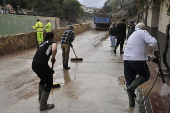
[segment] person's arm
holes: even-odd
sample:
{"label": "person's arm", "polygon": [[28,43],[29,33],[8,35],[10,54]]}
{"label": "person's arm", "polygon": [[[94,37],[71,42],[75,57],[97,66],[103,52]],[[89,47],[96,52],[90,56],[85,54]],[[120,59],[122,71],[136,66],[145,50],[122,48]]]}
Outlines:
{"label": "person's arm", "polygon": [[72,33],[70,41],[73,42],[75,37],[75,34],[73,30]]}
{"label": "person's arm", "polygon": [[57,45],[58,44],[54,43],[52,45],[52,59],[54,59],[55,61],[55,56],[57,52]]}
{"label": "person's arm", "polygon": [[158,48],[157,40],[153,37],[145,30],[144,33],[144,39],[147,44],[150,44],[148,45],[152,47],[154,51],[159,51],[159,46]]}
{"label": "person's arm", "polygon": [[48,26],[48,23],[45,27],[46,30]]}
{"label": "person's arm", "polygon": [[33,29],[36,29],[37,24],[36,22],[35,26],[32,26]]}

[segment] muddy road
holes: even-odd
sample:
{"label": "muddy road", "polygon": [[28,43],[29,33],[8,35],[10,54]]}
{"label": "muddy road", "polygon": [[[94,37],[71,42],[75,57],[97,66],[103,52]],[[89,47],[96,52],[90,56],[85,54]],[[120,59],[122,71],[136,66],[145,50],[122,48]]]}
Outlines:
{"label": "muddy road", "polygon": [[[69,66],[71,66],[71,69],[67,71],[63,69],[62,62],[62,54],[60,42],[58,42],[58,49],[56,57],[56,62],[54,65],[55,74],[54,75],[54,82],[59,82],[62,86],[59,88],[53,89],[50,95],[48,103],[55,103],[55,108],[47,111],[43,111],[42,113],[137,113],[136,109],[129,108],[127,95],[123,88],[122,84],[120,84],[118,79],[123,75],[123,56],[119,54],[119,50],[118,48],[116,56],[113,52],[113,48],[110,47],[110,37],[108,37],[108,31],[102,31],[90,30],[76,36],[73,46],[78,57],[84,58],[82,62],[73,62],[69,61]],[[14,54],[6,55],[0,58],[0,96],[0,113],[40,113],[39,109],[38,96],[38,87],[39,79],[32,70],[31,66],[33,57],[37,49],[35,48],[29,50],[20,52]],[[72,50],[70,50],[70,58],[76,58]],[[50,61],[48,65],[51,65]]]}

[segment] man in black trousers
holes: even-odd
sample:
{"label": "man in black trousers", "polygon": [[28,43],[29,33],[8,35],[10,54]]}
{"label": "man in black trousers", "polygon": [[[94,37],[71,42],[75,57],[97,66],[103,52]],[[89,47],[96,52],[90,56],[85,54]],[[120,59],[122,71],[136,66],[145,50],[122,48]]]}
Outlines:
{"label": "man in black trousers", "polygon": [[122,22],[117,25],[117,41],[116,46],[114,50],[115,55],[116,54],[116,50],[120,43],[120,54],[121,54],[125,53],[121,50],[123,50],[124,39],[126,36],[126,26],[125,21],[127,20],[123,19],[122,18]]}

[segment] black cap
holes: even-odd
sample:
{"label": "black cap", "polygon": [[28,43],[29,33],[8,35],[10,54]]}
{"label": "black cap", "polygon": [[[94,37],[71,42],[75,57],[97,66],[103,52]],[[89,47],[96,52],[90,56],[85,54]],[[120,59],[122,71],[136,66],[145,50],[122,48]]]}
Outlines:
{"label": "black cap", "polygon": [[130,20],[129,24],[134,23],[136,23],[132,20]]}
{"label": "black cap", "polygon": [[125,22],[126,20],[127,19],[122,19],[122,22]]}
{"label": "black cap", "polygon": [[37,19],[37,22],[41,20],[39,19]]}

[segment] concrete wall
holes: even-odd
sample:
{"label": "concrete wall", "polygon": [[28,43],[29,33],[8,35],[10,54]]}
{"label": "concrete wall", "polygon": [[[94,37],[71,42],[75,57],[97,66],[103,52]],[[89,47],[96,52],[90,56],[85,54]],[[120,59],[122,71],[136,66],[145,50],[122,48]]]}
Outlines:
{"label": "concrete wall", "polygon": [[[170,16],[167,15],[167,13],[168,7],[165,6],[169,3],[166,1],[164,1],[160,6],[160,12],[159,21],[158,34],[157,39],[159,43],[161,50],[162,55],[163,53],[163,52],[165,49],[166,35],[166,28],[169,23],[170,25]],[[168,51],[166,57],[167,55],[167,62],[170,67],[170,41],[168,42],[169,46]]]}
{"label": "concrete wall", "polygon": [[148,10],[147,25],[149,27],[151,27],[152,19],[152,10]]}
{"label": "concrete wall", "polygon": [[[1,36],[0,39],[0,55],[2,55],[15,52],[18,51],[19,51],[31,48],[36,47],[38,44],[36,36],[36,32],[29,32],[31,33],[15,34],[17,35]],[[74,29],[75,34],[78,34],[90,29],[90,23],[82,25],[78,26],[75,26]],[[60,29],[55,29],[51,31],[53,31],[55,35],[55,39],[56,41],[60,41],[65,30],[69,29],[67,28],[62,28]]]}
{"label": "concrete wall", "polygon": [[35,24],[37,17],[31,16],[20,15],[4,14],[0,14],[0,35],[2,36],[7,35],[11,35],[20,33],[31,32],[35,30],[30,26],[34,25],[35,25]]}
{"label": "concrete wall", "polygon": [[[168,9],[167,4],[169,4],[170,6],[170,0],[165,0],[167,1],[163,1],[160,5],[161,6],[154,7],[150,7],[147,12],[142,13],[137,16],[136,19],[137,22],[142,22],[146,23],[147,21],[147,31],[153,36],[157,39],[160,47],[161,53],[162,56],[165,49],[166,35],[166,28],[169,23],[170,25],[170,15],[167,15],[167,11]],[[168,42],[169,46],[167,54],[167,62],[170,67],[170,41]],[[142,19],[141,17],[142,14]]]}
{"label": "concrete wall", "polygon": [[39,18],[41,22],[42,22],[45,27],[46,23],[46,19],[49,19],[52,25],[52,29],[55,29],[60,27],[60,20],[59,18],[51,17],[41,17],[33,16],[21,15],[5,14],[0,14],[0,36],[11,35],[17,34],[20,33],[27,33],[35,31],[36,30],[31,27],[34,26],[37,20],[37,18]]}

